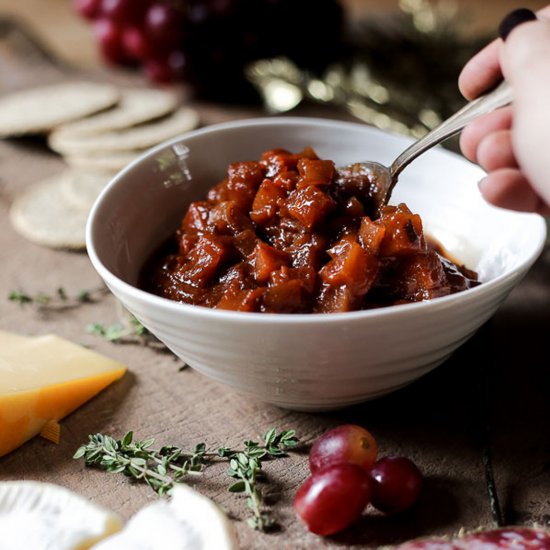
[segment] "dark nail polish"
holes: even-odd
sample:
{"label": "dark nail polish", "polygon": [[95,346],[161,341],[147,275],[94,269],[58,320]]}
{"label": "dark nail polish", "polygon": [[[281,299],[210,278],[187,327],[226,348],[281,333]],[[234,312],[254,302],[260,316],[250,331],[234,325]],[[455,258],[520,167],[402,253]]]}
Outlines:
{"label": "dark nail polish", "polygon": [[519,25],[531,21],[536,20],[537,18],[536,14],[532,11],[526,8],[519,8],[506,15],[499,26],[499,34],[502,39],[505,40],[513,29]]}

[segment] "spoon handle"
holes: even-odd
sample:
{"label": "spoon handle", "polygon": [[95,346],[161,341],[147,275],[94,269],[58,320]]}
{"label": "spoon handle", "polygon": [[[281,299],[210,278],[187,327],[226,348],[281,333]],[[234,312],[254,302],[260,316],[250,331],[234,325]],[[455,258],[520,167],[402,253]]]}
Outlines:
{"label": "spoon handle", "polygon": [[399,173],[413,160],[427,150],[462,130],[468,123],[481,115],[491,112],[512,102],[512,90],[510,86],[506,81],[502,81],[495,89],[488,93],[483,95],[468,103],[460,110],[413,144],[400,154],[391,165],[390,170],[392,185],[396,181]]}

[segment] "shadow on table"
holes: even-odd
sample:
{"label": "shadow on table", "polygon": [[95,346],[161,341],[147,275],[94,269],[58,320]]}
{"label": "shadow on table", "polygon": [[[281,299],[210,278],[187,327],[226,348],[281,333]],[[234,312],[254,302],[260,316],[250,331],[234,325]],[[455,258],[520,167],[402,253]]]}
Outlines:
{"label": "shadow on table", "polygon": [[449,477],[426,477],[422,495],[415,507],[410,510],[394,516],[386,516],[369,508],[367,514],[355,525],[341,534],[331,537],[332,542],[348,545],[352,540],[353,543],[377,548],[382,546],[399,544],[419,536],[419,525],[424,532],[444,532],[446,526],[455,522],[459,513],[457,502],[453,495],[453,491],[457,489],[455,480]]}

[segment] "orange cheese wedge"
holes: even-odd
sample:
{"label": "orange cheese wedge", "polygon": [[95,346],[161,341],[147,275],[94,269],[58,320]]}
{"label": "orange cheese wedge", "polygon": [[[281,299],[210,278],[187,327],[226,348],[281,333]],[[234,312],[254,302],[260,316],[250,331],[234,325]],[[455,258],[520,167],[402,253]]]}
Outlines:
{"label": "orange cheese wedge", "polygon": [[32,338],[10,337],[10,333],[0,333],[0,413],[0,456],[5,455],[42,431],[49,422],[57,422],[80,406],[124,374],[127,368],[120,363],[53,335]]}

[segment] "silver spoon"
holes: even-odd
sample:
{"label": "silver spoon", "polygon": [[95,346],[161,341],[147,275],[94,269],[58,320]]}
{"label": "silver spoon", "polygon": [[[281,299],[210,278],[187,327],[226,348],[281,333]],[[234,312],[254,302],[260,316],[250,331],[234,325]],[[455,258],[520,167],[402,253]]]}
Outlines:
{"label": "silver spoon", "polygon": [[345,168],[356,174],[367,175],[371,181],[375,182],[377,189],[378,214],[381,208],[387,204],[400,174],[407,165],[427,150],[459,132],[470,122],[481,115],[491,112],[512,102],[512,89],[506,81],[502,81],[496,88],[468,103],[460,110],[402,152],[389,167],[373,161],[357,163]]}

